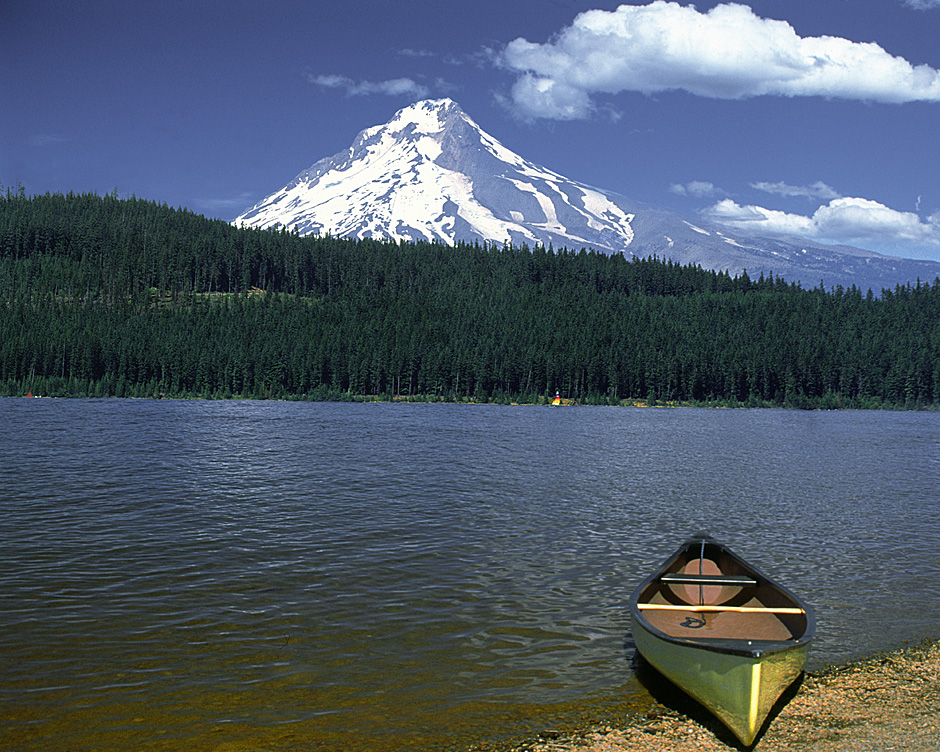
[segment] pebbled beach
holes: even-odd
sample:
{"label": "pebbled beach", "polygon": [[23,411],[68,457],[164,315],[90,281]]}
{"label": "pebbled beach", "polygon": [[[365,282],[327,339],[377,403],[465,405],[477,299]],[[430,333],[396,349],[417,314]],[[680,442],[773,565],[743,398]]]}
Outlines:
{"label": "pebbled beach", "polygon": [[[778,705],[752,749],[759,752],[885,752],[892,749],[910,752],[937,752],[940,748],[940,641],[886,653],[838,667],[829,666],[807,674],[784,696],[787,701]],[[595,729],[572,735],[546,736],[515,748],[519,752],[724,752],[744,749],[720,723],[678,691],[663,686],[653,692],[656,701],[644,717],[628,727]]]}

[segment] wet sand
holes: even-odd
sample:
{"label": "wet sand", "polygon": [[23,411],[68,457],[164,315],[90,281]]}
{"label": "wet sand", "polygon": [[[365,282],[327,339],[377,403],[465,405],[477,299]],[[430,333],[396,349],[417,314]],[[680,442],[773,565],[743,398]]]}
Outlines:
{"label": "wet sand", "polygon": [[[891,750],[930,752],[940,751],[940,641],[880,655],[839,667],[829,667],[807,674],[775,708],[752,748],[756,752],[883,752]],[[645,717],[627,727],[594,729],[579,734],[539,739],[514,748],[520,752],[724,752],[744,749],[720,723],[674,689],[653,691],[655,702]]]}

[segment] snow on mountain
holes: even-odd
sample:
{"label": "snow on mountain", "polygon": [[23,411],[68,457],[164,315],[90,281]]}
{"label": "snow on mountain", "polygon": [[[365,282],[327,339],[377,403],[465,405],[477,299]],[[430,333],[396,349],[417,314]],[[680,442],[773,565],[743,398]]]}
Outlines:
{"label": "snow on mountain", "polygon": [[286,227],[304,234],[329,234],[340,237],[453,242],[457,240],[566,247],[645,257],[653,255],[736,275],[746,270],[751,277],[770,273],[812,288],[819,284],[879,290],[919,278],[931,281],[940,274],[940,263],[896,258],[848,247],[825,246],[789,237],[755,236],[702,221],[689,222],[675,214],[572,181],[513,153],[480,128],[452,99],[422,101],[398,111],[388,123],[362,130],[349,149],[314,164],[285,186],[237,217],[233,224],[261,228]]}
{"label": "snow on mountain", "polygon": [[237,218],[234,223],[263,228],[281,225],[306,234],[312,233],[359,238],[374,237],[401,240],[435,240],[451,243],[457,239],[580,247],[589,245],[608,252],[620,251],[633,240],[632,217],[601,191],[577,184],[517,156],[479,128],[452,100],[422,101],[398,112],[387,124],[364,129],[347,151],[319,161],[288,184]]}

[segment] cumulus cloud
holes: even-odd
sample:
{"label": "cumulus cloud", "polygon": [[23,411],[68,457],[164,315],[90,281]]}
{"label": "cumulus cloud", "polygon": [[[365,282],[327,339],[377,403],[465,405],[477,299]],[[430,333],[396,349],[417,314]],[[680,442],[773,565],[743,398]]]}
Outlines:
{"label": "cumulus cloud", "polygon": [[409,78],[398,78],[381,81],[356,80],[340,75],[310,75],[306,76],[311,83],[324,88],[343,89],[347,96],[385,95],[394,96],[408,96],[421,99],[429,95],[429,89]]}
{"label": "cumulus cloud", "polygon": [[741,229],[778,234],[790,234],[811,237],[815,237],[812,218],[751,205],[740,205],[731,199],[725,198],[701,213],[716,222]]}
{"label": "cumulus cloud", "polygon": [[706,197],[713,197],[719,195],[724,195],[726,192],[715,186],[713,183],[705,181],[692,181],[682,184],[674,184],[670,185],[669,190],[677,195],[688,196],[692,196],[701,198]]}
{"label": "cumulus cloud", "polygon": [[817,209],[812,216],[803,216],[751,205],[740,205],[730,199],[723,199],[702,213],[716,222],[741,229],[770,233],[795,235],[824,242],[842,243],[882,250],[919,250],[940,248],[940,211],[924,221],[915,213],[897,211],[875,201],[856,197],[841,197],[833,200]]}
{"label": "cumulus cloud", "polygon": [[645,6],[622,5],[614,11],[590,10],[582,13],[550,41],[542,45],[519,38],[509,43],[500,56],[501,65],[520,74],[512,89],[513,102],[524,116],[536,118],[575,119],[588,117],[594,110],[592,95],[625,91],[649,93],[680,89],[704,97],[737,99],[766,95],[791,96],[818,96],[897,103],[922,100],[940,101],[940,71],[893,56],[875,43],[859,43],[836,37],[800,37],[786,21],[759,18],[748,6],[733,3],[721,4],[704,13],[678,3],[659,0]]}
{"label": "cumulus cloud", "polygon": [[572,120],[586,118],[593,110],[589,95],[582,89],[552,78],[536,76],[526,73],[518,80],[512,89],[512,103],[525,117],[564,120]]}
{"label": "cumulus cloud", "polygon": [[750,187],[769,193],[786,197],[797,197],[826,200],[840,198],[840,194],[822,181],[818,181],[808,186],[796,186],[781,182],[772,183],[761,181],[761,182],[752,183]]}

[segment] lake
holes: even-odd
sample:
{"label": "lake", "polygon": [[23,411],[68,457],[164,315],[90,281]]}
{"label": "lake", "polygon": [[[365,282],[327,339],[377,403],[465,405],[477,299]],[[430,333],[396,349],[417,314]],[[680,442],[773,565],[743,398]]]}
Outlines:
{"label": "lake", "polygon": [[649,700],[637,678],[626,601],[634,585],[693,532],[708,532],[806,598],[816,608],[819,624],[810,669],[940,636],[940,413],[260,402],[0,399],[0,663],[0,747],[11,749],[190,749],[442,750],[503,743],[545,730],[629,717]]}

